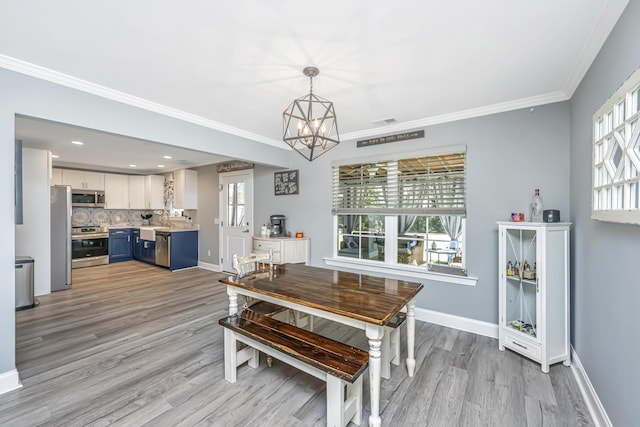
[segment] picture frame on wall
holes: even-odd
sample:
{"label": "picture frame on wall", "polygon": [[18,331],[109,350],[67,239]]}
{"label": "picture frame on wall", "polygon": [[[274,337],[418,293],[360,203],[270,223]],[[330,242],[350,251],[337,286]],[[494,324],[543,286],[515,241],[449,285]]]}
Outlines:
{"label": "picture frame on wall", "polygon": [[298,170],[288,170],[290,171],[274,172],[274,193],[276,196],[283,195],[290,195],[299,194],[299,175]]}

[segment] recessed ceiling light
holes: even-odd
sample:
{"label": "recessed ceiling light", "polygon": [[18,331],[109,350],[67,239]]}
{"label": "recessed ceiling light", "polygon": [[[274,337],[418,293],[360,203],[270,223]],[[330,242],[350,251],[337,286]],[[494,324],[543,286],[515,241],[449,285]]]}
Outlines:
{"label": "recessed ceiling light", "polygon": [[160,164],[156,166],[159,168],[163,168],[166,166],[164,165]]}
{"label": "recessed ceiling light", "polygon": [[81,141],[72,141],[72,144],[77,145],[83,145],[85,144]]}
{"label": "recessed ceiling light", "polygon": [[130,167],[134,168],[138,166],[134,164],[129,164],[129,168]]}
{"label": "recessed ceiling light", "polygon": [[163,158],[168,159],[172,159],[172,156],[166,155],[164,155]]}
{"label": "recessed ceiling light", "polygon": [[59,158],[59,155],[52,154],[51,157],[52,158]]}

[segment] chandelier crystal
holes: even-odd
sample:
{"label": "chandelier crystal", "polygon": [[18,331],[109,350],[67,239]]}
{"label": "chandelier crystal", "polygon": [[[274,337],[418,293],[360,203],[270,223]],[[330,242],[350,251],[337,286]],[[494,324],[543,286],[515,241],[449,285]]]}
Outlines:
{"label": "chandelier crystal", "polygon": [[313,78],[319,74],[319,69],[315,67],[306,67],[303,71],[303,75],[310,77],[310,90],[309,94],[294,100],[283,113],[283,141],[290,146],[308,160],[311,161],[340,143],[334,106],[332,102],[313,94]]}

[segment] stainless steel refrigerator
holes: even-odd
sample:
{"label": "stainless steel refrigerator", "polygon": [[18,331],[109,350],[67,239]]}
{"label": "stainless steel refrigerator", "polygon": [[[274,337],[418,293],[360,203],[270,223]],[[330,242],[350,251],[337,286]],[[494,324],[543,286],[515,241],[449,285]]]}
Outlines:
{"label": "stainless steel refrigerator", "polygon": [[71,217],[72,213],[71,196],[71,186],[51,186],[51,292],[68,289],[71,287],[71,258],[72,254],[71,231]]}

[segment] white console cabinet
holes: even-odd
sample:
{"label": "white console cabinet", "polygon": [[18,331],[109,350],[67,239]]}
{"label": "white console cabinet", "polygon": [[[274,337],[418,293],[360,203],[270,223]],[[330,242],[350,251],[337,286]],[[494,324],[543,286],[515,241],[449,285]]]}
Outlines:
{"label": "white console cabinet", "polygon": [[570,322],[569,311],[570,303],[569,272],[570,266],[569,261],[570,223],[532,223],[498,222],[499,230],[499,349],[503,351],[508,348],[541,364],[542,371],[548,374],[550,365],[561,362],[566,366],[570,366]]}
{"label": "white console cabinet", "polygon": [[273,264],[300,263],[304,263],[308,265],[310,261],[310,253],[309,246],[311,241],[307,238],[295,238],[283,237],[279,238],[275,237],[273,238],[253,237],[253,252],[263,252],[271,249],[273,252]]}

